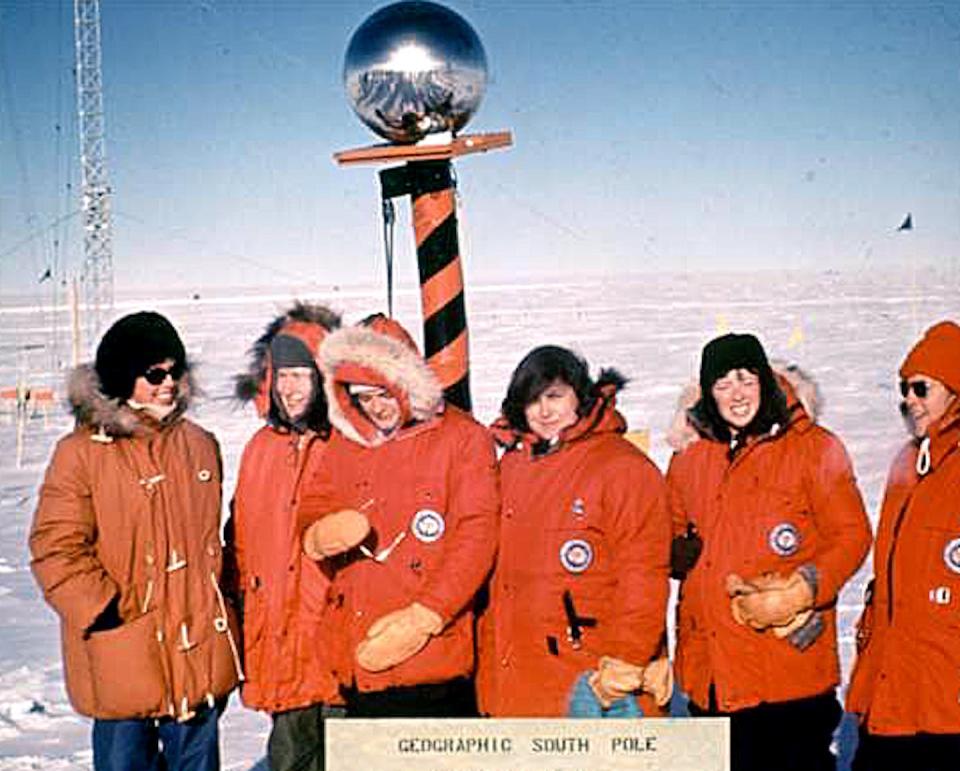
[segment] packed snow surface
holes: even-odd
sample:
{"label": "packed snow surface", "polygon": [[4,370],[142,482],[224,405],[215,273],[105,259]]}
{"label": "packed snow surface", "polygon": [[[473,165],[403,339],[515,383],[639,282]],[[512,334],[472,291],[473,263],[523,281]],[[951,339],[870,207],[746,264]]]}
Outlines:
{"label": "packed snow surface", "polygon": [[[906,435],[898,413],[897,368],[913,341],[930,324],[944,318],[960,319],[960,292],[956,267],[942,271],[834,273],[767,272],[583,277],[563,283],[467,285],[474,412],[483,423],[495,418],[512,368],[531,347],[549,342],[571,347],[585,356],[593,369],[612,365],[632,379],[619,403],[632,429],[650,429],[652,458],[665,470],[670,451],[663,438],[681,388],[695,376],[702,344],[722,331],[756,332],[772,357],[797,362],[818,381],[824,405],[820,422],[841,436],[852,456],[870,516],[875,523],[887,467]],[[58,400],[46,416],[38,409],[26,423],[21,466],[16,465],[17,431],[10,403],[0,401],[0,684],[0,770],[82,771],[91,768],[90,722],[73,714],[63,689],[57,618],[43,601],[30,575],[26,540],[41,478],[55,440],[72,427],[62,403],[63,371],[55,372],[58,360],[70,360],[68,311],[25,302],[0,302],[0,389],[21,380],[34,387],[55,386]],[[348,324],[386,306],[382,290],[359,289],[296,295],[274,290],[259,292],[207,289],[118,298],[115,316],[143,309],[159,309],[179,327],[205,392],[191,416],[219,437],[225,460],[225,501],[232,493],[241,448],[259,424],[251,407],[239,407],[232,399],[232,377],[246,367],[246,351],[265,325],[296,297],[323,302],[342,312]],[[262,769],[269,719],[243,708],[234,696],[221,722],[224,769]],[[844,588],[839,605],[842,660],[846,679],[852,655],[852,633],[870,563]],[[419,298],[416,289],[406,289],[396,296],[397,318],[420,336]]]}

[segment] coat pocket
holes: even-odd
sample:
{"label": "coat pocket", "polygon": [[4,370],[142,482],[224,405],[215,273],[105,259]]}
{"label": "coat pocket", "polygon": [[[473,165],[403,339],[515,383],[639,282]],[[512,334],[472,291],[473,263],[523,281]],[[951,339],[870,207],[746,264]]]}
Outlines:
{"label": "coat pocket", "polygon": [[157,639],[154,612],[149,612],[128,623],[114,629],[92,634],[85,641],[92,682],[96,717],[112,719],[133,718],[153,716],[164,712],[165,680],[161,658],[160,645]]}

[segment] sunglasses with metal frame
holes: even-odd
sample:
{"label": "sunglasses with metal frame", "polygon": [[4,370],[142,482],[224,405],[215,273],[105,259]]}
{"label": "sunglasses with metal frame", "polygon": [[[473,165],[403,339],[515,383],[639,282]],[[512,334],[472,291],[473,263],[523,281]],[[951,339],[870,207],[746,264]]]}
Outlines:
{"label": "sunglasses with metal frame", "polygon": [[906,398],[911,391],[917,398],[922,399],[926,398],[929,392],[930,384],[925,380],[911,381],[904,380],[900,380],[899,387],[902,397]]}
{"label": "sunglasses with metal frame", "polygon": [[157,386],[162,384],[169,374],[175,382],[183,375],[184,367],[181,363],[177,363],[169,368],[158,366],[150,367],[142,376],[152,385]]}

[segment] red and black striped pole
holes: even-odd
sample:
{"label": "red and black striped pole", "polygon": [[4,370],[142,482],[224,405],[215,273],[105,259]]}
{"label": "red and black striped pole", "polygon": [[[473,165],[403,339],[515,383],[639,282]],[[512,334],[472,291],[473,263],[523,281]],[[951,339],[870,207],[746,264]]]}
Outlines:
{"label": "red and black striped pole", "polygon": [[412,199],[414,232],[416,241],[423,316],[425,354],[427,361],[440,380],[447,401],[467,411],[472,409],[469,382],[469,351],[462,265],[459,250],[452,165],[449,160],[408,161],[404,166],[387,169],[380,172],[382,196],[384,200],[407,195]]}

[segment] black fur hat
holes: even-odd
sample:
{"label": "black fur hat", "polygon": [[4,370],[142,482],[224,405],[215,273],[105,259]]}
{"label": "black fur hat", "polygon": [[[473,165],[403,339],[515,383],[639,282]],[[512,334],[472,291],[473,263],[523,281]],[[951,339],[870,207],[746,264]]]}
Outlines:
{"label": "black fur hat", "polygon": [[768,432],[776,425],[785,426],[789,419],[785,396],[778,384],[760,341],[752,334],[728,333],[712,340],[704,347],[701,358],[700,378],[701,398],[690,412],[690,418],[701,430],[718,440],[729,441],[731,434],[730,429],[721,415],[712,394],[712,386],[730,370],[745,369],[758,375],[761,391],[759,411],[750,424],[743,429],[742,434],[762,434]]}
{"label": "black fur hat", "polygon": [[95,369],[100,382],[100,390],[104,395],[124,401],[132,394],[136,378],[146,372],[149,367],[169,359],[174,360],[174,366],[183,371],[186,367],[186,351],[175,327],[163,316],[153,311],[141,311],[121,318],[110,327],[101,339],[96,352]]}
{"label": "black fur hat", "polygon": [[728,333],[712,340],[704,347],[701,358],[700,383],[702,392],[708,392],[716,381],[733,369],[746,369],[759,375],[765,371],[772,371],[764,350],[758,339],[753,334],[744,334]]}

